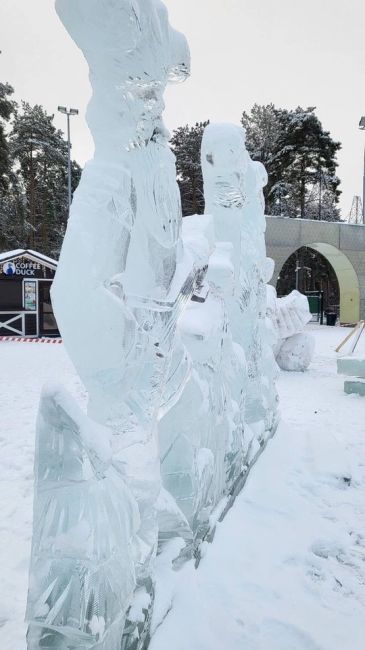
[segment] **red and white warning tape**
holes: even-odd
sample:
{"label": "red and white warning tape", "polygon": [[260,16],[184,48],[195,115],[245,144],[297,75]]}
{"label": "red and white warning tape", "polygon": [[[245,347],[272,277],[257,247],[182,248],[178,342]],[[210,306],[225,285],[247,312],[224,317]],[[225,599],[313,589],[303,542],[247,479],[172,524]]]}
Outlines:
{"label": "red and white warning tape", "polygon": [[10,341],[14,342],[37,343],[58,344],[62,344],[63,340],[59,338],[32,338],[26,337],[6,336],[0,336],[0,341],[8,342]]}

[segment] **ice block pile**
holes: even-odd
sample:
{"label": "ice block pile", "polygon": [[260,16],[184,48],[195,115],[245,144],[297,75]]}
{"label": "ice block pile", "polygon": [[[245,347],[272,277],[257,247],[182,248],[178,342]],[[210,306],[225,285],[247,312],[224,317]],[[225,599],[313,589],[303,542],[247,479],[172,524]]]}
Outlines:
{"label": "ice block pile", "polygon": [[[249,159],[242,128],[225,124],[208,126],[201,146],[207,214],[182,219],[175,165],[162,117],[164,89],[169,81],[182,81],[189,75],[189,51],[185,38],[170,26],[166,9],[160,0],[56,0],[57,13],[88,61],[93,93],[86,117],[95,142],[95,157],[86,165],[73,204],[52,294],[54,309],[67,351],[88,393],[88,412],[82,414],[72,398],[58,385],[44,389],[37,426],[33,538],[27,615],[29,650],[54,649],[130,650],[148,646],[148,628],[154,597],[153,570],[155,556],[172,537],[184,540],[180,560],[199,556],[202,541],[210,537],[215,520],[225,512],[241,488],[249,470],[277,426],[276,364],[272,348],[273,338],[266,316],[266,264],[263,188],[266,181],[265,168]],[[134,617],[132,603],[137,594],[142,614]]]}
{"label": "ice block pile", "polygon": [[361,396],[365,396],[365,358],[357,357],[345,356],[337,359],[337,372],[350,378],[344,381],[344,389],[346,394],[356,394]]}

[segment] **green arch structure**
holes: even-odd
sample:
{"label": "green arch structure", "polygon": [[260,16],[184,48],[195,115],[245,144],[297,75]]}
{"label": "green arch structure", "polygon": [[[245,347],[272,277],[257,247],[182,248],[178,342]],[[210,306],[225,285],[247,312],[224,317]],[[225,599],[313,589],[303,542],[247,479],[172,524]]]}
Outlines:
{"label": "green arch structure", "polygon": [[[331,244],[323,243],[312,243],[304,244],[299,248],[309,248],[321,253],[332,266],[338,280],[340,292],[340,322],[343,324],[350,324],[357,323],[360,319],[360,289],[358,276],[352,264],[346,255],[340,250]],[[290,254],[295,253],[298,248]]]}

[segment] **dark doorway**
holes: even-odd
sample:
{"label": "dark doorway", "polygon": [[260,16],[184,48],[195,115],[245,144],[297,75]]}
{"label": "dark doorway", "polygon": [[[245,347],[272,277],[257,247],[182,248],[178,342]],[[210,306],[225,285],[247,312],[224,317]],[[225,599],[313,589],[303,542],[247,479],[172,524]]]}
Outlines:
{"label": "dark doorway", "polygon": [[283,296],[289,294],[292,290],[296,289],[304,294],[311,292],[323,292],[323,302],[324,310],[339,313],[340,297],[339,283],[334,269],[325,257],[317,251],[308,247],[302,247],[289,257],[282,269],[277,284],[277,288],[278,296]]}
{"label": "dark doorway", "polygon": [[45,282],[39,281],[39,336],[58,336],[59,334],[56,321],[53,312],[50,294],[51,282]]}

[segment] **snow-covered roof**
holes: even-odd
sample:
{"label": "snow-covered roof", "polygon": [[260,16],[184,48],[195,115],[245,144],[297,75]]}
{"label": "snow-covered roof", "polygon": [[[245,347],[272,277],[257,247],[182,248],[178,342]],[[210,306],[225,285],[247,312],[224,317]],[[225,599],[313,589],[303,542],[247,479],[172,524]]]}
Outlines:
{"label": "snow-covered roof", "polygon": [[12,257],[16,257],[20,255],[25,252],[24,249],[18,249],[16,250],[15,250],[3,253],[0,253],[0,261],[5,260]]}
{"label": "snow-covered roof", "polygon": [[35,256],[51,264],[56,265],[58,264],[57,260],[54,259],[44,255],[38,252],[31,250],[32,249],[28,249],[25,252]]}
{"label": "snow-covered roof", "polygon": [[52,267],[56,267],[58,263],[57,260],[55,260],[38,252],[34,251],[30,249],[16,249],[8,252],[0,253],[0,262],[8,260],[25,255],[29,256],[44,263],[46,265],[51,265]]}

